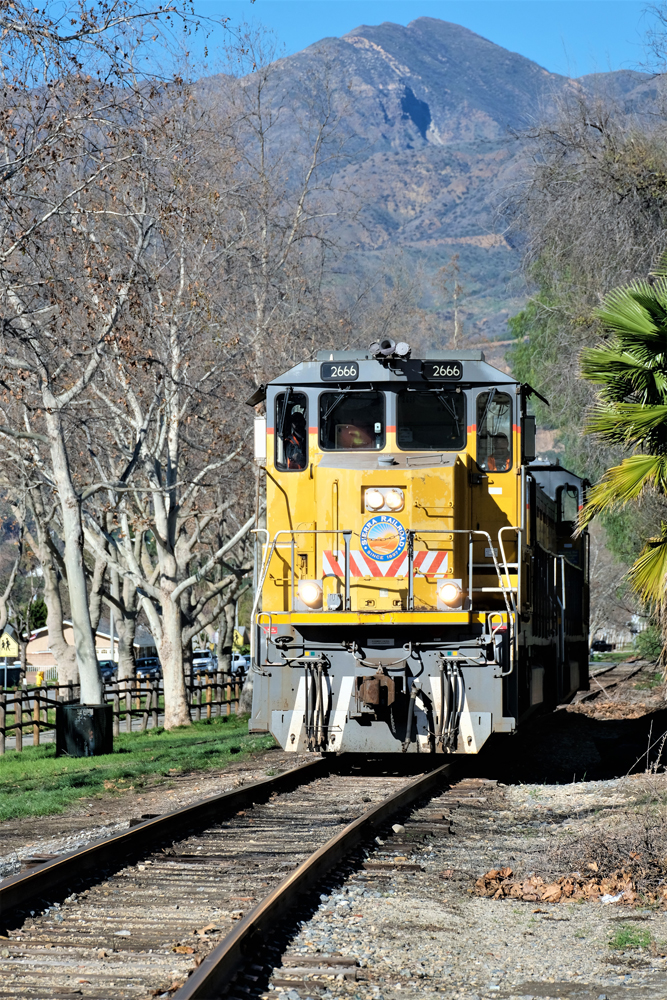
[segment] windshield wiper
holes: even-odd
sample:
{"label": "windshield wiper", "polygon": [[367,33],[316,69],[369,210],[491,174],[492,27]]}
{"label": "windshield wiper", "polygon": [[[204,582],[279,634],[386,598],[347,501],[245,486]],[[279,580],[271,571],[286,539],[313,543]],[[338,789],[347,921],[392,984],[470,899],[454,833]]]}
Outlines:
{"label": "windshield wiper", "polygon": [[451,399],[451,398],[441,393],[437,393],[437,397],[445,408],[453,418],[455,423],[457,436],[460,436],[460,424],[459,417],[456,411],[456,408]]}
{"label": "windshield wiper", "polygon": [[477,434],[481,434],[481,430],[484,424],[491,405],[496,393],[496,388],[494,387],[489,392],[484,410],[477,424]]}
{"label": "windshield wiper", "polygon": [[292,392],[292,387],[288,387],[285,393],[283,405],[278,418],[278,422],[276,430],[278,436],[282,437],[287,410],[290,396]]}
{"label": "windshield wiper", "polygon": [[327,419],[339,403],[350,391],[343,391],[339,393],[329,405],[323,416],[323,421],[326,421]]}

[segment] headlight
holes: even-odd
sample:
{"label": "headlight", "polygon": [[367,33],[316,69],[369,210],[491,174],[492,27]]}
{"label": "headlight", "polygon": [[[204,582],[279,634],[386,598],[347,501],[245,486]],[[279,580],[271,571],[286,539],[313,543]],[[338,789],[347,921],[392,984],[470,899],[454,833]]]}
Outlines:
{"label": "headlight", "polygon": [[443,604],[453,608],[457,607],[461,604],[463,593],[459,585],[451,581],[445,581],[438,587],[438,595]]}
{"label": "headlight", "polygon": [[298,595],[300,599],[304,604],[313,609],[321,608],[323,596],[322,586],[318,583],[314,581],[301,581],[298,585]]}
{"label": "headlight", "polygon": [[376,489],[368,489],[365,494],[365,505],[368,510],[377,510],[383,507],[385,503],[385,499],[382,493]]}
{"label": "headlight", "polygon": [[404,502],[404,497],[402,491],[395,489],[390,489],[385,494],[385,503],[393,512],[402,509]]}

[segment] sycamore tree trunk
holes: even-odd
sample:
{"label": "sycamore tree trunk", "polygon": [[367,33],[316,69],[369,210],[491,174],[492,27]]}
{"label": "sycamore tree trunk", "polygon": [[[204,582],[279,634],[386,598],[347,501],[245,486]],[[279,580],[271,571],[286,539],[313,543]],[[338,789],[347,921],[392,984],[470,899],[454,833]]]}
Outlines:
{"label": "sycamore tree trunk", "polygon": [[136,667],[134,653],[134,640],[136,629],[136,618],[121,618],[117,620],[118,642],[118,675],[119,679],[130,679],[134,677]]}
{"label": "sycamore tree trunk", "polygon": [[191,724],[185,684],[182,636],[182,614],[180,604],[171,600],[171,592],[174,587],[163,588],[161,624],[161,634],[158,640],[158,651],[162,666],[165,706],[165,729]]}
{"label": "sycamore tree trunk", "polygon": [[66,642],[63,633],[63,614],[59,575],[55,557],[50,544],[49,533],[39,495],[35,493],[31,499],[37,534],[36,540],[30,533],[29,540],[38,557],[43,574],[44,590],[44,599],[47,609],[47,622],[49,646],[56,662],[59,682],[63,684],[70,682],[79,684],[79,676],[74,647]]}
{"label": "sycamore tree trunk", "polygon": [[27,671],[27,648],[28,642],[22,638],[17,628],[17,643],[19,647],[20,673],[20,684],[22,687]]}
{"label": "sycamore tree trunk", "polygon": [[252,703],[254,676],[254,671],[252,663],[244,683],[238,705],[238,714],[245,714],[252,712]]}
{"label": "sycamore tree trunk", "polygon": [[234,626],[235,602],[229,601],[224,607],[219,619],[217,648],[218,664],[218,669],[227,674],[231,672],[232,654]]}
{"label": "sycamore tree trunk", "polygon": [[64,439],[64,431],[60,414],[56,409],[46,411],[46,420],[50,441],[51,462],[59,499],[65,548],[64,557],[70,601],[76,661],[80,679],[81,703],[85,705],[98,705],[102,703],[102,681],[96,652],[93,628],[91,624],[83,552],[84,539],[80,503],[73,484]]}
{"label": "sycamore tree trunk", "polygon": [[137,596],[136,587],[130,579],[124,578],[122,584],[122,601],[121,597],[121,587],[117,571],[111,571],[111,593],[122,605],[122,613],[115,609],[116,621],[116,629],[118,633],[118,678],[124,680],[133,678],[135,673],[134,639],[136,634],[137,614]]}
{"label": "sycamore tree trunk", "polygon": [[47,622],[49,645],[57,666],[59,683],[66,684],[71,681],[74,685],[79,683],[79,675],[74,646],[67,643],[63,634],[63,616],[61,596],[57,570],[53,563],[53,557],[50,551],[47,560],[40,558],[40,564],[43,571],[44,589],[44,598],[47,608]]}

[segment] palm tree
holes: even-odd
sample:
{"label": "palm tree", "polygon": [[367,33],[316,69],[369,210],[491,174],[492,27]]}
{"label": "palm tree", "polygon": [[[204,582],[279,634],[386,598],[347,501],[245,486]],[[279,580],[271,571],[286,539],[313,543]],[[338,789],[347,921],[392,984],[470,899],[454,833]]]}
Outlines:
{"label": "palm tree", "polygon": [[[587,423],[586,432],[596,434],[633,452],[618,464],[609,469],[590,493],[580,517],[581,529],[601,511],[617,509],[635,501],[651,489],[662,495],[667,494],[667,256],[666,252],[649,280],[635,282],[612,291],[597,314],[610,336],[601,346],[582,350],[581,373],[584,378],[600,386],[597,403]],[[663,639],[667,630],[667,523],[662,523],[660,536],[650,539],[629,571],[628,580],[635,591],[658,609],[663,627]]]}

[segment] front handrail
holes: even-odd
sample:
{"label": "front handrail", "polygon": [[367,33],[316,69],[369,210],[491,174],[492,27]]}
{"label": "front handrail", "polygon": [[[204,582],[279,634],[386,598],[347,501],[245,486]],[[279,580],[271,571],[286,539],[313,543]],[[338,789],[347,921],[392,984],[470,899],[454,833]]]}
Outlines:
{"label": "front handrail", "polygon": [[[479,529],[456,529],[450,528],[428,529],[407,529],[408,566],[408,611],[414,611],[414,542],[417,535],[432,534],[463,534],[469,537],[468,566],[468,595],[469,611],[473,606],[473,578],[474,572],[473,549],[473,536],[480,536],[487,540],[489,549],[505,604],[509,622],[517,614],[517,604],[514,599],[514,589],[510,584],[510,570],[502,538],[502,531],[517,531],[519,542],[523,530],[516,526],[505,526],[498,531],[498,543],[502,558],[502,570],[489,532]],[[277,550],[280,536],[290,536],[290,581],[291,611],[295,611],[295,535],[343,535],[344,545],[344,611],[351,611],[351,580],[350,559],[352,534],[357,534],[350,529],[332,528],[328,529],[281,529],[277,531],[270,545],[267,537],[266,546],[251,615],[251,621],[255,621],[257,610],[271,560]]]}
{"label": "front handrail", "polygon": [[[414,599],[412,593],[413,568],[412,564],[414,541],[415,535],[430,534],[467,534],[470,540],[469,549],[468,580],[470,609],[472,611],[472,580],[474,567],[473,558],[472,536],[480,535],[488,540],[490,552],[505,601],[508,617],[513,613],[508,596],[511,592],[511,588],[505,583],[491,538],[489,533],[480,529],[459,529],[444,528],[440,529],[409,529],[408,534],[409,541],[408,552],[408,575],[409,579],[408,602],[408,610],[414,610]],[[507,568],[507,578],[509,582],[509,568]],[[413,542],[410,547],[410,538]],[[506,559],[504,559],[505,565],[507,567]]]}
{"label": "front handrail", "polygon": [[351,529],[333,528],[329,529],[281,529],[277,531],[270,546],[265,553],[250,620],[254,620],[270,563],[273,555],[277,549],[279,536],[286,535],[291,535],[290,549],[291,577],[291,610],[294,611],[294,582],[295,574],[294,559],[295,535],[343,535],[345,546],[345,609],[350,610],[350,546],[351,538],[354,533]]}

